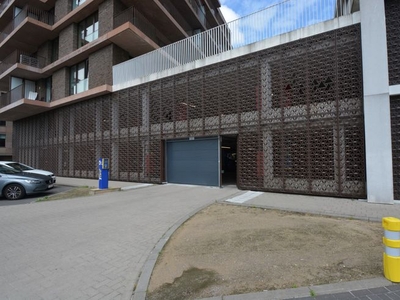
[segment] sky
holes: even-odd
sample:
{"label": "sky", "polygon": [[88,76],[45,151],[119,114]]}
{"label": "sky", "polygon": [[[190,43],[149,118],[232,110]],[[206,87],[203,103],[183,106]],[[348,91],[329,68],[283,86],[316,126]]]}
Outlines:
{"label": "sky", "polygon": [[226,21],[229,22],[250,14],[277,3],[281,2],[283,0],[220,0],[221,6],[220,10],[224,16]]}
{"label": "sky", "polygon": [[[221,5],[220,9],[231,31],[231,42],[234,47],[245,45],[270,37],[321,22],[330,19],[334,16],[335,6],[336,0],[220,0]],[[255,15],[248,16],[261,10],[263,11]],[[231,22],[240,18],[239,21]],[[269,7],[267,10],[262,9]]]}

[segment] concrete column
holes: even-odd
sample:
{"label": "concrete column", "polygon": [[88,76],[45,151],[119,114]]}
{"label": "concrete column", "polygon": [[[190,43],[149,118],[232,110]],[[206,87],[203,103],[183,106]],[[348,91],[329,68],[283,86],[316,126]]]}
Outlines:
{"label": "concrete column", "polygon": [[362,43],[363,75],[364,85],[364,113],[365,131],[367,196],[368,202],[381,203],[393,203],[393,181],[392,158],[390,112],[387,47],[384,0],[360,0]]}

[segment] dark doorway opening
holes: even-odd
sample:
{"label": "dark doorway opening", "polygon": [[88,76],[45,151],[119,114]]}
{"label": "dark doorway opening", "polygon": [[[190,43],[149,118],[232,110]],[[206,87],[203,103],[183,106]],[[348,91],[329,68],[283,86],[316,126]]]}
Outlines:
{"label": "dark doorway opening", "polygon": [[221,186],[236,185],[237,177],[237,136],[221,136]]}

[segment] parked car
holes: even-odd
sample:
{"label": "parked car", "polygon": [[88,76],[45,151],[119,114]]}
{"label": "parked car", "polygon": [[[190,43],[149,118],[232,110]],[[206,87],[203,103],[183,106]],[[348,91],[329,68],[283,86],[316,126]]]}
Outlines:
{"label": "parked car", "polygon": [[30,166],[18,162],[8,161],[0,161],[0,165],[4,165],[10,167],[11,167],[16,170],[22,172],[39,174],[44,175],[51,176],[51,177],[53,181],[53,185],[56,181],[56,176],[51,172],[39,169],[34,168]]}
{"label": "parked car", "polygon": [[20,172],[10,167],[4,165],[0,165],[0,189],[1,193],[6,199],[11,200],[17,200],[22,198],[26,195],[45,191],[54,187],[53,181],[51,176],[32,173]]}

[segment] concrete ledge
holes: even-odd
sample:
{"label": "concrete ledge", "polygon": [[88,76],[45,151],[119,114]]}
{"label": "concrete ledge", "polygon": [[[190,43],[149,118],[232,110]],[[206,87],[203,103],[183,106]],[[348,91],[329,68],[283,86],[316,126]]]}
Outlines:
{"label": "concrete ledge", "polygon": [[112,188],[104,189],[94,188],[96,189],[91,189],[90,191],[90,195],[94,195],[107,193],[110,192],[121,191],[121,188]]}

